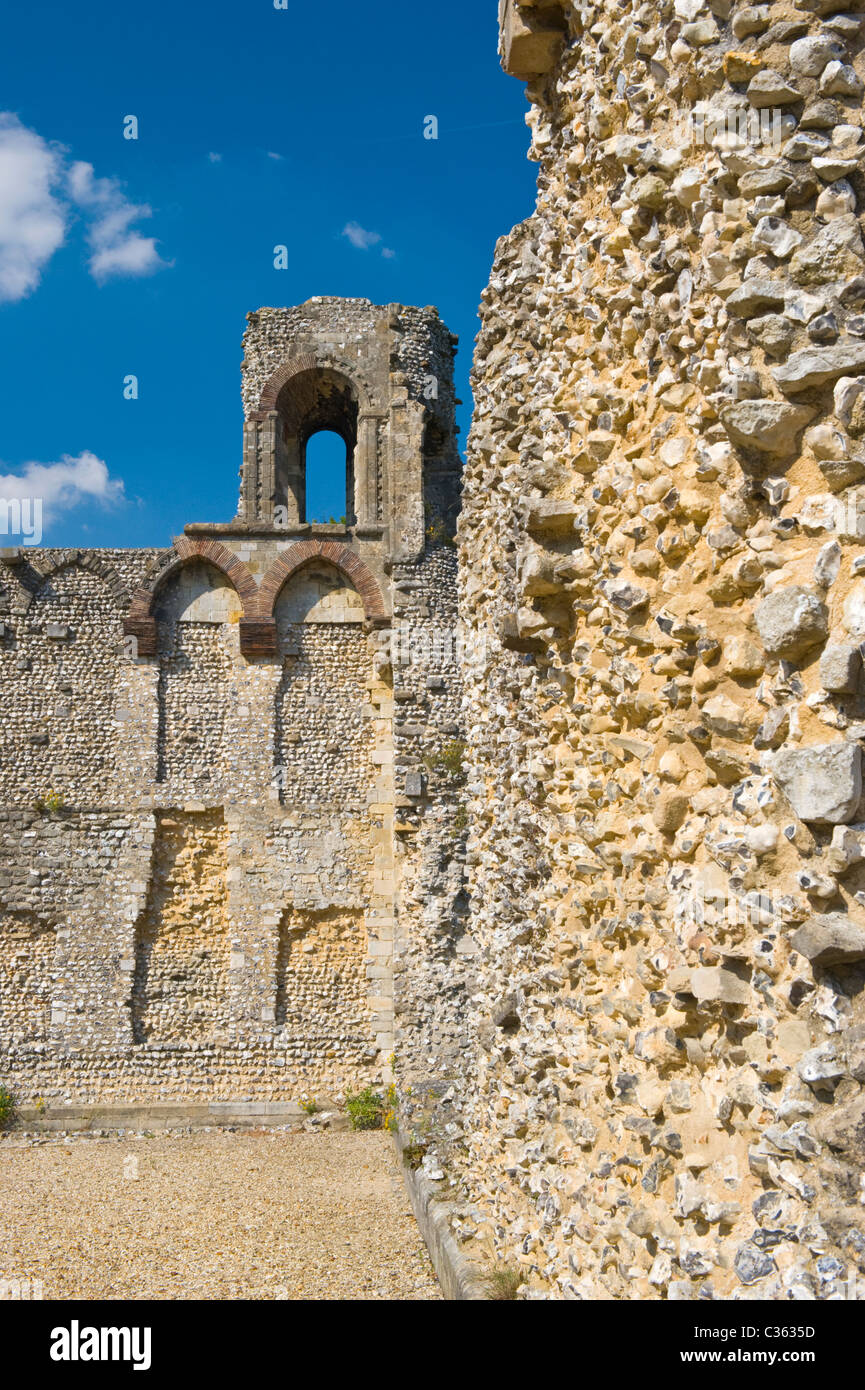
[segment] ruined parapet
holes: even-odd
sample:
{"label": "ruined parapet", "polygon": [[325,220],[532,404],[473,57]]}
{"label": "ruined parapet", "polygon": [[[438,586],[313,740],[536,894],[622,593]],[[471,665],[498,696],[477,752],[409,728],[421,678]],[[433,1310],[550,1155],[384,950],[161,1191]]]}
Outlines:
{"label": "ruined parapet", "polygon": [[865,711],[860,645],[865,635],[864,529],[858,487],[865,474],[865,248],[862,237],[862,18],[827,0],[795,6],[661,1],[661,5],[502,4],[502,56],[509,71],[530,79],[532,158],[540,165],[537,211],[498,244],[473,371],[476,402],[460,531],[470,773],[471,933],[480,949],[462,1169],[481,1231],[542,1296],[593,1298],[850,1298],[865,1255],[861,1200],[865,927],[865,840],[861,766]]}

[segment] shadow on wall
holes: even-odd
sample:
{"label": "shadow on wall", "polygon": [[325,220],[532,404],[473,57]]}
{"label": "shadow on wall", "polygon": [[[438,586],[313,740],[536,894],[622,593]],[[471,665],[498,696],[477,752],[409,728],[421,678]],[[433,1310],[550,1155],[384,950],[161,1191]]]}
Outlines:
{"label": "shadow on wall", "polygon": [[153,850],[151,879],[146,908],[137,922],[132,1000],[133,1041],[137,1043],[211,1041],[228,1030],[228,974],[230,942],[227,919],[228,834],[221,808],[202,812],[158,812]]}

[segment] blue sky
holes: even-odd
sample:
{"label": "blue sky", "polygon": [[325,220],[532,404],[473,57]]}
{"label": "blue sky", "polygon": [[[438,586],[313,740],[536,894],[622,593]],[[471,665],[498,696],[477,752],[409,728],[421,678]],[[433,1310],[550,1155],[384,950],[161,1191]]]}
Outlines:
{"label": "blue sky", "polygon": [[[457,368],[463,442],[470,419],[469,371],[480,293],[487,281],[496,238],[532,211],[536,168],[526,160],[525,88],[498,67],[496,0],[333,1],[326,6],[268,0],[130,4],[92,0],[86,7],[50,2],[6,8],[0,69],[0,184],[0,495],[30,496],[38,479],[49,503],[44,545],[165,545],[189,521],[228,520],[235,512],[241,451],[240,344],[247,311],[263,305],[295,304],[317,294],[363,296],[380,303],[434,304],[461,341]],[[433,113],[439,120],[439,140],[423,139],[423,119]],[[273,247],[288,245],[289,269],[273,269]],[[138,117],[138,140],[123,139],[123,119]],[[124,400],[124,378],[138,377],[138,400]],[[48,473],[24,469],[33,464],[63,466]]]}

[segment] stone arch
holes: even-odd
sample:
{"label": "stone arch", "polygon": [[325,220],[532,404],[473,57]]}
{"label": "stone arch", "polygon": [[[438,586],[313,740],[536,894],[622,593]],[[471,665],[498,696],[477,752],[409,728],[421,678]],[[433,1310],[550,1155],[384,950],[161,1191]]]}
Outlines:
{"label": "stone arch", "polygon": [[363,600],[365,616],[369,622],[379,623],[387,619],[384,599],[378,583],[372,572],[360,557],[346,545],[335,541],[310,540],[297,542],[284,552],[267,572],[258,591],[255,614],[262,620],[273,619],[276,600],[285,583],[303,567],[317,560],[326,561],[351,581]]}
{"label": "stone arch", "polygon": [[39,565],[31,564],[31,583],[24,589],[19,611],[23,614],[27,613],[37,593],[50,578],[65,569],[75,567],[89,572],[101,578],[119,609],[125,609],[129,602],[128,590],[112,566],[90,552],[74,550],[64,550],[53,556],[39,556]]}
{"label": "stone arch", "polygon": [[264,384],[257,406],[245,420],[245,458],[241,496],[241,513],[248,519],[254,517],[284,528],[307,524],[306,450],[309,440],[322,430],[338,434],[345,443],[345,524],[365,527],[378,522],[379,499],[382,488],[379,427],[388,412],[375,404],[377,394],[358,363],[328,349],[300,354],[283,363]]}
{"label": "stone arch", "polygon": [[220,542],[210,539],[193,539],[189,537],[181,537],[174,540],[172,549],[162,553],[151,569],[143,585],[134,592],[124,624],[124,633],[136,639],[138,656],[155,656],[157,648],[157,624],[153,611],[157,593],[165,582],[183,565],[194,560],[204,560],[225,575],[240,597],[245,616],[249,612],[258,592],[258,587],[249,569],[236,555]]}
{"label": "stone arch", "polygon": [[[55,790],[69,806],[100,806],[112,795],[117,768],[118,726],[116,719],[123,611],[117,600],[120,590],[108,587],[114,574],[109,565],[81,563],[75,553],[41,557],[42,567],[32,572],[27,606],[13,624],[9,643],[4,643],[2,681],[9,708],[0,739],[0,794],[35,799]],[[25,759],[14,748],[29,745]]]}
{"label": "stone arch", "polygon": [[270,412],[279,410],[279,399],[284,389],[293,378],[307,372],[330,371],[343,376],[352,386],[357,396],[359,409],[363,412],[373,409],[373,392],[369,384],[359,372],[357,363],[353,363],[335,353],[309,352],[290,359],[274,372],[263,387],[257,409],[249,415],[249,419],[263,421]]}

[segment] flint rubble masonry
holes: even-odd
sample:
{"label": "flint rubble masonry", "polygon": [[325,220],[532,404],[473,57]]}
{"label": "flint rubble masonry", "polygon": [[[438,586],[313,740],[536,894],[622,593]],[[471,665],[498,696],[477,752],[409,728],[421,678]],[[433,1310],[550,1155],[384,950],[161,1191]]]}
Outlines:
{"label": "flint rubble masonry", "polygon": [[[859,851],[864,710],[856,648],[865,631],[856,585],[865,557],[857,525],[837,526],[862,471],[865,424],[865,246],[862,241],[864,18],[838,2],[745,5],[734,0],[531,4],[502,0],[503,66],[527,84],[532,159],[538,164],[537,209],[497,244],[472,374],[475,400],[459,536],[468,738],[469,926],[476,950],[464,1076],[437,1157],[465,1186],[456,1228],[471,1248],[521,1269],[529,1299],[839,1298],[865,1262],[862,1196],[864,1073],[852,1044],[864,1025],[865,864]],[[739,119],[769,109],[778,122]]]}

